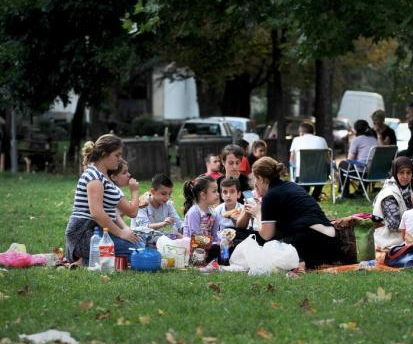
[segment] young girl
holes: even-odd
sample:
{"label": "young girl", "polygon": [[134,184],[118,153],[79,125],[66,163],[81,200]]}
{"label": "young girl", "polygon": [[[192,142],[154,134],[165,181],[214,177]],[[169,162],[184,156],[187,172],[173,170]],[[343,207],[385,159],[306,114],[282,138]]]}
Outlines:
{"label": "young girl", "polygon": [[[243,191],[250,190],[249,180],[247,176],[240,172],[240,164],[242,160],[243,156],[243,152],[240,146],[233,144],[231,144],[224,147],[221,154],[221,160],[225,169],[225,175],[217,179],[218,186],[224,178],[237,178],[240,183],[240,188],[241,194],[237,201],[243,204],[244,202],[244,198],[242,194]],[[223,201],[221,198],[221,202]]]}
{"label": "young girl", "polygon": [[[129,186],[129,181],[131,180],[131,176],[128,169],[128,164],[124,159],[120,159],[119,167],[115,170],[108,170],[108,175],[110,179],[117,187],[122,197],[124,197],[124,193],[121,188]],[[116,221],[120,228],[129,228],[129,226],[125,223],[123,219],[123,215],[117,207],[116,212]]]}
{"label": "young girl", "polygon": [[125,215],[132,217],[136,216],[138,208],[138,182],[133,178],[128,181],[132,197],[131,203],[122,197],[117,187],[110,182],[107,171],[118,168],[122,153],[122,143],[120,138],[110,134],[98,137],[97,142],[87,141],[82,149],[84,171],[79,180],[77,185],[72,213],[66,231],[65,256],[69,262],[75,262],[80,265],[89,258],[90,239],[96,226],[108,229],[114,242],[116,255],[130,255],[129,248],[136,247],[137,237],[129,228],[122,229],[116,222],[116,207]]}
{"label": "young girl", "polygon": [[210,207],[219,203],[219,196],[217,183],[211,176],[199,176],[193,181],[186,181],[183,188],[185,200],[184,205],[184,214],[183,235],[190,238],[194,235],[203,236],[208,236],[212,238],[212,245],[208,254],[208,261],[218,257],[219,253],[218,237],[217,235],[219,224],[214,213]]}
{"label": "young girl", "polygon": [[248,157],[248,161],[250,166],[252,167],[253,163],[260,158],[267,155],[267,145],[265,141],[261,140],[258,140],[253,142],[251,149],[251,153]]}

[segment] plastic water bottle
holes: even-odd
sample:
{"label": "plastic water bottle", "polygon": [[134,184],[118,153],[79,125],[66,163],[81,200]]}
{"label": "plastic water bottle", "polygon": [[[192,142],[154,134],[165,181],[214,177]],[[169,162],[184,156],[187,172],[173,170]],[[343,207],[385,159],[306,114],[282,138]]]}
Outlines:
{"label": "plastic water bottle", "polygon": [[94,233],[90,241],[89,262],[89,269],[92,270],[100,270],[100,254],[99,245],[101,238],[100,233],[100,229],[97,225],[94,230]]}
{"label": "plastic water bottle", "polygon": [[114,272],[115,268],[115,256],[114,243],[110,237],[108,233],[108,228],[103,228],[104,232],[99,244],[100,261],[101,271],[105,273],[110,273]]}
{"label": "plastic water bottle", "polygon": [[359,268],[362,269],[366,269],[374,267],[376,264],[376,260],[369,260],[367,261],[361,261],[359,264]]}
{"label": "plastic water bottle", "polygon": [[229,265],[229,243],[227,239],[226,238],[222,238],[220,244],[220,256],[221,264],[224,265]]}

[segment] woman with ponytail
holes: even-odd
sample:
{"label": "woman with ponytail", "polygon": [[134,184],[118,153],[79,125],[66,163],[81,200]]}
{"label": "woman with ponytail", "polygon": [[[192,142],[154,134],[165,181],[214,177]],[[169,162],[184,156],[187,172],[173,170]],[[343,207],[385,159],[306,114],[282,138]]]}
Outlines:
{"label": "woman with ponytail", "polygon": [[123,145],[119,137],[108,134],[100,137],[95,142],[89,141],[85,143],[82,151],[84,171],[77,184],[72,212],[66,231],[65,257],[70,262],[75,262],[80,265],[85,263],[89,257],[90,239],[96,226],[103,228],[108,228],[110,234],[115,245],[115,255],[130,255],[129,248],[135,247],[138,237],[128,228],[122,229],[116,221],[116,208],[129,217],[135,217],[138,210],[139,185],[135,179],[131,178],[128,183],[131,193],[131,202],[122,196],[119,190],[110,180],[108,176],[108,171],[117,169],[121,161]]}
{"label": "woman with ponytail", "polygon": [[[355,122],[354,127],[356,137],[352,139],[350,145],[347,158],[349,160],[355,160],[363,163],[367,163],[367,159],[371,148],[378,145],[374,130],[370,127],[367,121],[363,120],[359,120]],[[341,171],[347,171],[349,166],[349,162],[345,160],[339,163],[339,169],[340,185],[344,185],[345,175]],[[342,197],[346,198],[350,198],[355,197],[349,191],[350,182],[348,180],[342,193]],[[348,173],[356,175],[356,171],[350,172]]]}
{"label": "woman with ponytail", "polygon": [[301,262],[304,262],[306,267],[313,267],[323,264],[330,264],[340,260],[340,251],[334,228],[329,221],[314,198],[309,195],[302,187],[289,181],[285,181],[280,178],[284,170],[284,165],[269,157],[262,157],[255,162],[252,167],[252,181],[258,197],[262,197],[261,212],[261,227],[258,232],[259,233],[258,242],[262,244],[267,241],[274,239],[293,245],[297,250]]}

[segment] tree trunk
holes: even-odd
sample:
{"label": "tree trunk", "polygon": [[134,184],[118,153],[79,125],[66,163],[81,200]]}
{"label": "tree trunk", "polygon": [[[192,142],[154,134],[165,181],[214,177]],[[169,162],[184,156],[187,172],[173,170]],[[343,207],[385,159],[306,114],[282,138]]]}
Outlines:
{"label": "tree trunk", "polygon": [[247,73],[243,73],[243,74],[235,76],[232,80],[228,80],[226,83],[222,103],[221,109],[224,116],[237,116],[249,118],[251,109],[250,101],[252,88],[250,81],[250,75]]}
{"label": "tree trunk", "polygon": [[79,97],[75,113],[72,120],[71,125],[70,145],[69,147],[68,156],[72,158],[74,157],[76,150],[80,150],[79,149],[83,131],[83,118],[86,104],[85,97],[81,94]]}
{"label": "tree trunk", "polygon": [[212,87],[205,83],[201,81],[197,77],[196,81],[197,93],[197,98],[199,109],[200,117],[217,116],[221,116],[221,111],[220,106],[222,95],[216,88]]}
{"label": "tree trunk", "polygon": [[282,53],[280,45],[284,39],[284,33],[277,30],[272,30],[271,36],[272,40],[272,54],[271,71],[273,83],[273,107],[273,113],[266,115],[268,116],[267,121],[273,117],[277,122],[277,160],[286,164],[288,161],[288,151],[287,143],[285,139],[286,133],[286,124],[283,112],[283,89],[281,69],[281,63]]}
{"label": "tree trunk", "polygon": [[314,115],[316,119],[316,134],[325,138],[329,147],[333,147],[333,132],[332,109],[332,79],[333,75],[332,70],[332,60],[323,59],[321,60],[316,60],[316,82]]}

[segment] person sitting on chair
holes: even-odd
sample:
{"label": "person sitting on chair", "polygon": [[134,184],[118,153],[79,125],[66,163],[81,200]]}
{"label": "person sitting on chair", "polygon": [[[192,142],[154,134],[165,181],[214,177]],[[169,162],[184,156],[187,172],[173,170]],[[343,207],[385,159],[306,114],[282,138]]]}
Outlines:
{"label": "person sitting on chair", "polygon": [[385,124],[385,112],[382,110],[376,110],[371,116],[373,123],[373,128],[375,132],[378,141],[378,145],[382,146],[385,145],[397,145],[397,140],[396,135],[394,130]]}
{"label": "person sitting on chair", "polygon": [[[354,127],[356,137],[351,141],[347,158],[348,159],[340,162],[339,167],[340,186],[342,187],[344,183],[346,175],[342,172],[349,169],[350,164],[349,160],[355,160],[363,163],[367,163],[367,159],[371,148],[378,145],[378,142],[374,135],[374,131],[370,127],[367,121],[363,120],[359,120],[355,122]],[[351,198],[355,196],[349,193],[349,188],[350,184],[348,180],[344,186],[342,193],[342,198]],[[350,171],[349,174],[357,175],[355,171]]]}
{"label": "person sitting on chair", "polygon": [[[328,147],[325,139],[322,137],[314,135],[314,128],[312,124],[303,122],[299,126],[299,136],[294,138],[291,145],[290,152],[290,165],[294,166],[296,170],[295,174],[297,182],[299,180],[300,168],[300,161],[299,150],[306,149],[327,149]],[[312,193],[312,197],[318,201],[320,197],[322,191],[323,185],[315,185]],[[308,193],[310,190],[310,186],[303,186]]]}

